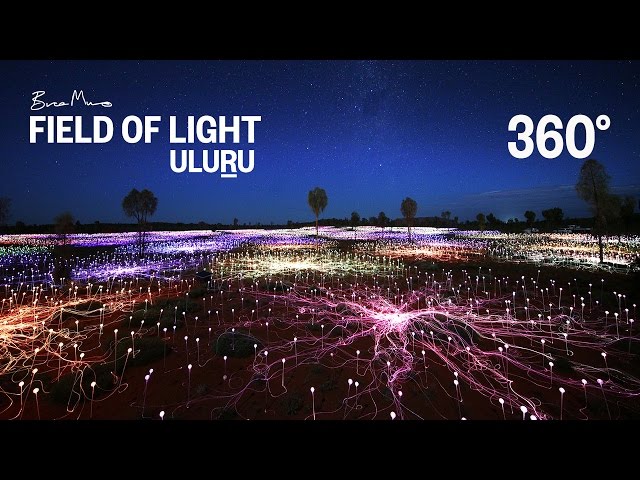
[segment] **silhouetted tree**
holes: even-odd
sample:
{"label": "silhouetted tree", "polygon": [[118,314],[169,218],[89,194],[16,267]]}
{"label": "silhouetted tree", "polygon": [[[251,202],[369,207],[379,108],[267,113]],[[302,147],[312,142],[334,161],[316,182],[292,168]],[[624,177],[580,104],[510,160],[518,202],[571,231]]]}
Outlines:
{"label": "silhouetted tree", "polygon": [[384,211],[380,211],[377,218],[377,223],[379,227],[381,227],[383,233],[384,233],[384,229],[387,224],[388,224],[389,220]]}
{"label": "silhouetted tree", "polygon": [[358,225],[359,225],[361,217],[360,216],[358,212],[354,211],[351,213],[351,217],[350,222],[352,227],[354,231],[354,237],[355,239],[357,234],[356,231]]}
{"label": "silhouetted tree", "polygon": [[555,207],[550,209],[544,210],[541,213],[546,222],[548,229],[552,230],[560,224],[564,218],[564,214],[561,208]]}
{"label": "silhouetted tree", "polygon": [[486,217],[486,221],[488,225],[491,229],[496,229],[498,228],[500,224],[504,223],[496,217],[493,213],[489,213]]}
{"label": "silhouetted tree", "polygon": [[63,212],[54,218],[54,229],[57,236],[61,243],[54,245],[53,252],[53,262],[54,266],[53,270],[54,282],[60,282],[60,284],[71,279],[72,273],[71,261],[72,249],[68,242],[68,235],[73,233],[75,220],[73,216],[70,212]]}
{"label": "silhouetted tree", "polygon": [[152,192],[147,189],[140,191],[134,188],[124,198],[122,202],[122,208],[127,216],[136,218],[138,225],[138,236],[139,256],[142,257],[144,253],[146,237],[147,223],[147,218],[155,213],[158,203],[158,199]]}
{"label": "silhouetted tree", "polygon": [[401,212],[406,221],[408,230],[409,241],[411,242],[411,228],[412,224],[417,212],[417,205],[416,201],[409,197],[406,197],[401,204]]}
{"label": "silhouetted tree", "polygon": [[68,235],[73,233],[75,220],[72,214],[67,211],[56,216],[54,220],[54,227],[55,231],[62,243],[62,245],[67,245]]}
{"label": "silhouetted tree", "polygon": [[612,202],[609,191],[609,183],[610,177],[606,172],[603,165],[594,159],[588,159],[582,165],[577,182],[575,187],[579,197],[589,204],[594,215],[594,233],[598,236],[599,254],[600,263],[603,263],[603,250],[602,235],[606,229],[607,217],[611,215],[612,211]]}
{"label": "silhouetted tree", "polygon": [[477,223],[478,221],[478,226],[480,231],[484,231],[486,223],[486,219],[484,214],[482,213],[478,213],[476,217]]}
{"label": "silhouetted tree", "polygon": [[0,225],[5,225],[8,221],[11,204],[11,199],[6,197],[0,197]]}
{"label": "silhouetted tree", "polygon": [[449,220],[451,215],[451,212],[449,211],[445,211],[441,212],[441,217],[445,220]]}
{"label": "silhouetted tree", "polygon": [[233,226],[236,227],[237,227],[239,222],[238,218],[234,218],[233,221]]}
{"label": "silhouetted tree", "polygon": [[535,221],[536,217],[536,213],[533,211],[528,210],[524,212],[524,214],[527,224],[528,227],[532,227]]}
{"label": "silhouetted tree", "polygon": [[325,190],[319,187],[315,187],[314,189],[308,192],[308,203],[312,210],[315,216],[316,230],[316,236],[318,236],[318,219],[319,215],[326,207],[328,203],[328,198]]}

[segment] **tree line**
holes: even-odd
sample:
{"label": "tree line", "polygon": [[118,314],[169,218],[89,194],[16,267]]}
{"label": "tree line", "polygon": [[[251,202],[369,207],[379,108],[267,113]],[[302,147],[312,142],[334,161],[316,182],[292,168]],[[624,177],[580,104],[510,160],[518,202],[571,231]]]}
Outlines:
{"label": "tree line", "polygon": [[[322,187],[316,187],[308,192],[307,202],[315,217],[316,237],[320,225],[349,226],[354,230],[354,238],[357,238],[357,227],[363,225],[378,226],[383,231],[388,226],[406,226],[409,241],[411,241],[411,231],[414,226],[452,227],[483,230],[488,229],[514,233],[536,228],[551,232],[572,219],[565,219],[563,211],[559,206],[540,211],[544,220],[538,220],[535,212],[529,209],[524,212],[524,221],[514,218],[504,222],[491,213],[478,213],[474,221],[459,222],[457,217],[451,218],[451,211],[443,211],[439,217],[417,217],[418,203],[410,197],[404,198],[400,204],[401,219],[390,219],[383,210],[376,216],[364,218],[356,211],[352,212],[350,218],[320,220],[320,215],[328,205],[328,195]],[[598,239],[601,263],[603,258],[602,236],[635,233],[639,226],[635,214],[636,199],[631,196],[622,197],[611,193],[609,184],[610,178],[603,165],[594,159],[588,159],[582,165],[575,188],[578,196],[588,204],[594,216],[590,220],[581,219]],[[148,219],[156,212],[158,200],[154,193],[147,189],[140,191],[134,188],[123,198],[121,206],[126,216],[136,220],[134,227],[138,233],[137,244],[139,256],[143,256],[146,242],[146,234],[151,229],[212,229],[228,227],[226,225],[201,222],[197,224],[151,223]],[[59,237],[61,245],[66,245],[68,233],[105,233],[109,231],[131,231],[125,224],[107,224],[103,226],[97,220],[93,225],[82,226],[68,211],[55,216],[53,226],[35,226],[30,228],[18,221],[14,228],[5,228],[6,233],[50,233],[52,228]],[[9,217],[11,201],[8,197],[0,197],[0,225],[5,225]],[[288,221],[286,226],[292,228],[307,225],[307,222],[296,222]],[[239,219],[233,218],[233,228],[240,228]]]}
{"label": "tree line", "polygon": [[[579,197],[589,205],[593,215],[589,225],[591,233],[598,238],[599,252],[599,262],[603,263],[603,236],[628,234],[632,233],[632,227],[637,225],[635,218],[636,199],[631,196],[621,196],[611,193],[609,183],[610,177],[601,163],[594,159],[588,159],[582,165],[575,188]],[[548,231],[553,231],[563,224],[564,212],[559,206],[540,211],[545,223],[536,225],[536,213],[530,210],[524,211],[525,223],[516,218],[503,222],[491,214],[477,213],[475,225],[470,222],[465,223],[482,231],[487,228],[509,232],[524,231],[525,226],[531,230],[537,225]],[[316,232],[318,236],[318,217],[328,204],[328,197],[324,189],[317,187],[308,193],[308,203],[315,215]],[[409,197],[401,201],[400,209],[407,228],[409,242],[411,240],[411,229],[416,223],[417,202]],[[370,217],[369,224],[385,227],[388,221],[385,212],[380,212],[378,218]],[[363,222],[358,212],[354,211],[351,215],[350,224],[354,231],[354,238],[356,238],[355,228]],[[443,221],[449,222],[451,211],[442,211],[441,216]],[[429,223],[429,219],[423,219],[422,226],[438,226]],[[456,216],[454,226],[460,227]]]}
{"label": "tree line", "polygon": [[[137,246],[139,255],[143,257],[146,241],[146,234],[150,228],[148,218],[155,213],[158,203],[157,197],[149,189],[138,190],[134,188],[123,198],[121,206],[126,216],[136,220],[135,226],[138,233]],[[97,232],[100,222],[95,222],[91,229],[83,228],[70,211],[66,211],[57,215],[53,220],[53,225],[37,226],[30,229],[22,222],[18,221],[14,230],[6,229],[10,233],[54,233],[58,236],[59,246],[66,247],[69,233],[106,233],[102,230]],[[0,225],[5,225],[9,215],[11,200],[6,197],[0,197]],[[131,230],[130,229],[120,230],[114,233]]]}

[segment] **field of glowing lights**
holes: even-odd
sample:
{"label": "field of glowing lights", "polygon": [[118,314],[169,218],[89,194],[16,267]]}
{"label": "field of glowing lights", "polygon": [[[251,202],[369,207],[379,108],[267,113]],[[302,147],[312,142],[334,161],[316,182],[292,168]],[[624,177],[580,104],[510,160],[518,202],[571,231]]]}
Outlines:
{"label": "field of glowing lights", "polygon": [[[461,420],[573,420],[640,419],[640,345],[636,320],[640,243],[639,237],[609,238],[605,245],[604,264],[599,264],[596,239],[576,234],[510,234],[415,227],[409,243],[406,229],[348,228],[322,227],[318,239],[314,229],[151,232],[144,259],[136,257],[135,234],[70,235],[68,241],[71,254],[60,260],[54,235],[0,235],[0,419],[245,420]],[[61,262],[70,278],[55,278]]]}

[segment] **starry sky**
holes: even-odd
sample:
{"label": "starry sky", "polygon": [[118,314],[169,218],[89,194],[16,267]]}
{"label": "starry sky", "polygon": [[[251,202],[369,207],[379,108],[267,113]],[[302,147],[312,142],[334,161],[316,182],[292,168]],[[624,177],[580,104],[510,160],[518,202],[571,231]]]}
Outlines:
{"label": "starry sky", "polygon": [[[596,130],[594,157],[606,167],[614,193],[640,195],[640,61],[586,60],[469,60],[98,60],[2,61],[1,92],[2,142],[0,196],[12,198],[10,222],[51,223],[56,215],[67,210],[83,223],[128,221],[121,209],[122,198],[133,188],[149,188],[159,199],[154,221],[231,223],[236,216],[241,223],[282,223],[314,219],[306,200],[308,191],[318,185],[326,190],[330,202],[321,217],[346,218],[355,210],[367,218],[383,211],[391,218],[400,217],[400,203],[407,195],[418,201],[418,216],[435,216],[446,210],[463,220],[475,218],[477,213],[494,213],[499,219],[523,218],[524,211],[561,207],[567,216],[589,216],[588,208],[575,194],[574,186],[583,161],[572,157],[566,151],[556,159],[545,159],[536,151],[527,159],[514,159],[506,147],[517,135],[506,128],[512,116],[525,113],[536,122],[545,114],[556,114],[565,124],[575,114],[610,116],[612,126],[606,131]],[[169,144],[169,115],[177,115],[179,133],[185,133],[187,116],[261,115],[262,121],[256,124],[254,144],[242,143],[178,145]],[[107,144],[48,144],[44,134],[36,144],[29,143],[29,115],[81,115],[85,132],[90,132],[92,115],[108,115],[115,125],[114,138]],[[193,148],[199,164],[203,149],[255,149],[255,169],[234,179],[221,179],[219,173],[174,173],[170,167],[170,149]],[[123,142],[119,124],[128,115],[161,115],[160,130],[149,144]],[[87,101],[111,101],[113,108],[92,107],[81,104],[30,111],[32,92],[44,89],[46,101],[69,101],[73,90],[83,90]],[[578,147],[585,139],[579,128],[576,133]]]}

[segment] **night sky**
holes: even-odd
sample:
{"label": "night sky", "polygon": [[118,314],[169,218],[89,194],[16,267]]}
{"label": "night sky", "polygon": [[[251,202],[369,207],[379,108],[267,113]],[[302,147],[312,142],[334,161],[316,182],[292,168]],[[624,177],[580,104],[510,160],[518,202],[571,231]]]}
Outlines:
{"label": "night sky", "polygon": [[[562,207],[566,216],[589,216],[587,205],[577,198],[574,188],[582,162],[566,153],[555,159],[543,159],[536,150],[527,160],[511,157],[506,144],[517,137],[507,130],[508,121],[516,114],[528,114],[536,123],[544,114],[556,114],[565,124],[572,115],[583,114],[593,119],[604,113],[612,119],[608,131],[596,131],[594,157],[606,167],[614,193],[640,195],[640,61],[488,61],[286,60],[244,61],[104,61],[2,61],[1,92],[2,143],[0,195],[12,198],[10,222],[51,223],[56,215],[68,209],[81,223],[129,221],[121,210],[121,199],[133,188],[152,190],[160,200],[153,221],[231,223],[235,216],[241,223],[311,221],[314,217],[306,201],[308,191],[318,185],[326,190],[330,202],[321,217],[346,218],[355,210],[367,218],[383,210],[391,218],[400,217],[400,202],[408,195],[418,202],[418,216],[435,216],[446,210],[463,220],[492,212],[499,218],[523,217],[523,211]],[[254,144],[170,145],[168,133],[170,115],[178,115],[179,133],[184,131],[187,116],[260,115]],[[114,139],[106,144],[47,144],[45,135],[35,144],[29,144],[30,115],[82,115],[89,131],[91,115],[108,115],[115,123]],[[255,149],[255,169],[234,179],[221,179],[219,174],[171,172],[170,149],[194,148],[198,160],[203,149]],[[120,134],[120,122],[128,115],[162,115],[162,123],[151,144],[126,144]],[[111,101],[112,109],[81,105],[30,111],[32,92],[45,89],[45,101],[69,101],[73,90],[83,90],[87,101]],[[578,147],[583,142],[578,128]]]}

